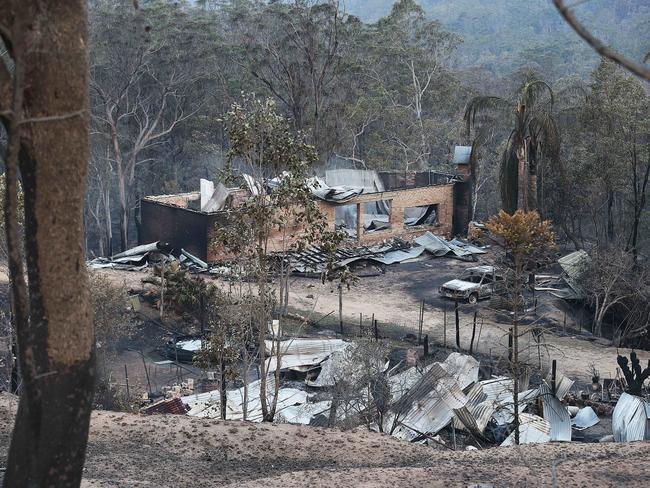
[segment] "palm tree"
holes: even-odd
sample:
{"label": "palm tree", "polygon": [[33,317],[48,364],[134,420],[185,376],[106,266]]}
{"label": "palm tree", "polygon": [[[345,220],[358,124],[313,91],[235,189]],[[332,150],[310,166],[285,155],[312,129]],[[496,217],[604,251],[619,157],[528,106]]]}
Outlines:
{"label": "palm tree", "polygon": [[510,131],[503,154],[500,171],[500,185],[503,209],[510,213],[519,208],[526,210],[537,210],[537,168],[543,157],[556,164],[559,158],[560,140],[558,128],[552,113],[554,100],[553,90],[546,82],[534,79],[523,83],[513,97],[507,98],[492,96],[481,96],[473,98],[467,105],[464,116],[468,139],[473,126],[479,128],[486,120],[480,116],[484,114],[493,114],[497,116],[493,121],[497,123],[507,123]]}

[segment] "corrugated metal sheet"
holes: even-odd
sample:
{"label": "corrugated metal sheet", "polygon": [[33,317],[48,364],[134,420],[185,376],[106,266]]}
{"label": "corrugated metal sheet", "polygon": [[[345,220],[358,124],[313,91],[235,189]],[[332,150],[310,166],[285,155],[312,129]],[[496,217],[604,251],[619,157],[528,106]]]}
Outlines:
{"label": "corrugated metal sheet", "polygon": [[321,414],[328,414],[331,406],[331,401],[320,401],[322,402],[307,403],[288,406],[282,409],[278,416],[278,421],[283,421],[288,423],[309,425],[314,416]]}
{"label": "corrugated metal sheet", "polygon": [[[359,379],[366,377],[372,373],[378,374],[386,370],[389,365],[380,358],[375,358],[374,363],[368,364],[361,364],[357,356],[357,349],[345,346],[343,349],[332,352],[328,359],[324,361],[320,364],[321,370],[316,379],[306,381],[307,385],[314,387],[325,387],[332,386],[344,379],[353,384],[357,383]],[[372,372],[368,368],[372,366]]]}
{"label": "corrugated metal sheet", "polygon": [[441,365],[448,373],[451,377],[455,379],[462,389],[478,381],[479,363],[476,359],[470,356],[455,352],[450,354],[447,358]]}
{"label": "corrugated metal sheet", "polygon": [[[520,440],[520,444],[539,443],[545,443],[550,441],[550,435],[551,427],[548,421],[536,415],[522,413],[519,415],[520,419],[519,432]],[[514,430],[503,442],[501,445],[502,447],[515,445],[515,435]]]}
{"label": "corrugated metal sheet", "polygon": [[453,163],[457,165],[460,164],[464,165],[469,164],[472,146],[455,146],[454,148]]}
{"label": "corrugated metal sheet", "polygon": [[[191,416],[210,418],[220,418],[220,403],[219,390],[209,392],[181,397],[182,402],[191,409],[186,413]],[[262,412],[260,396],[260,379],[249,384],[248,389],[247,410],[247,421],[262,422]],[[308,402],[308,394],[304,391],[291,388],[280,388],[278,393],[277,412],[281,413],[285,408],[299,404],[304,404]],[[227,409],[226,418],[230,420],[243,420],[244,388],[227,391]],[[271,400],[274,393],[274,378],[269,376],[267,382],[267,399]]]}
{"label": "corrugated metal sheet", "polygon": [[[569,392],[574,383],[574,381],[569,378],[562,373],[557,371],[556,376],[556,395],[558,399],[562,400]],[[546,383],[550,386],[552,382],[552,375],[553,374],[549,373],[546,378]]]}
{"label": "corrugated metal sheet", "polygon": [[558,262],[564,271],[569,277],[578,278],[585,270],[589,265],[591,259],[585,250],[578,250],[562,257],[558,259]]}
{"label": "corrugated metal sheet", "polygon": [[412,440],[418,436],[417,431],[429,434],[435,434],[449,423],[453,417],[453,409],[457,409],[467,404],[467,399],[456,380],[450,377],[448,373],[440,363],[434,363],[412,388],[393,404],[385,422],[385,431],[395,424],[400,424],[391,434],[403,440]]}
{"label": "corrugated metal sheet", "polygon": [[425,250],[425,248],[421,246],[415,246],[410,249],[404,250],[398,250],[386,252],[383,256],[379,255],[372,256],[368,259],[388,265],[405,261],[419,257]]}
{"label": "corrugated metal sheet", "polygon": [[580,279],[591,263],[591,257],[583,250],[579,250],[562,257],[558,261],[565,274],[564,278],[566,282],[571,288],[577,298],[582,298],[585,296],[585,292],[580,284]]}
{"label": "corrugated metal sheet", "polygon": [[392,401],[396,402],[404,396],[413,386],[417,384],[428,371],[433,367],[433,363],[422,368],[412,367],[398,374],[389,377],[389,384],[391,393]]}
{"label": "corrugated metal sheet", "polygon": [[[299,354],[312,355],[326,353],[330,353],[334,351],[340,350],[347,346],[349,343],[340,339],[322,339],[300,338],[290,338],[280,342],[280,350],[283,355],[294,355]],[[274,350],[277,345],[276,341],[266,340],[265,344],[267,355],[269,355],[270,351]]]}
{"label": "corrugated metal sheet", "polygon": [[511,378],[502,377],[500,378],[494,378],[480,382],[482,389],[486,396],[486,400],[495,401],[493,402],[501,403],[507,399],[508,395],[512,393],[514,386],[514,380]]}
{"label": "corrugated metal sheet", "polygon": [[[465,428],[474,429],[474,434],[478,433],[482,434],[490,420],[497,410],[501,408],[512,408],[512,405],[505,406],[506,402],[512,403],[512,391],[514,383],[510,378],[501,377],[482,381],[474,384],[466,394],[468,401],[467,405],[455,411],[457,418],[454,419],[454,426],[461,429]],[[501,415],[504,424],[512,415],[508,412],[507,416]]]}
{"label": "corrugated metal sheet", "polygon": [[627,393],[623,393],[619,399],[614,409],[612,416],[612,426],[614,438],[616,442],[626,442],[646,440],[650,440],[650,403],[642,398]]}
{"label": "corrugated metal sheet", "polygon": [[[293,369],[304,372],[317,367],[333,353],[344,349],[350,344],[340,339],[313,339],[293,338],[279,342],[281,354],[280,365],[280,369]],[[276,341],[266,340],[265,344],[267,356],[273,354],[273,356],[266,359],[267,373],[271,373],[275,371],[277,367],[277,358],[274,354],[275,348],[278,347]]]}
{"label": "corrugated metal sheet", "polygon": [[458,428],[465,428],[476,434],[483,434],[487,425],[492,417],[496,407],[495,403],[491,401],[485,401],[471,407],[466,406],[453,410],[456,417],[454,420],[454,425]]}
{"label": "corrugated metal sheet", "polygon": [[[507,393],[504,392],[501,396],[500,402],[497,403],[497,407],[493,415],[494,419],[498,425],[503,425],[513,421],[514,407],[514,399],[513,400],[512,390]],[[520,406],[519,411],[521,412],[525,408],[525,404],[532,402],[539,396],[539,391],[536,387],[535,389],[530,389],[519,393],[518,398],[518,403]]]}
{"label": "corrugated metal sheet", "polygon": [[543,413],[544,419],[548,421],[550,425],[550,441],[570,442],[572,434],[571,427],[571,421],[569,413],[567,409],[560,401],[557,397],[553,395],[550,387],[546,384],[542,383],[539,388],[539,394],[542,401]]}
{"label": "corrugated metal sheet", "polygon": [[458,240],[449,241],[439,236],[433,234],[427,231],[425,234],[414,239],[414,242],[419,245],[424,247],[430,253],[437,257],[444,256],[451,253],[460,258],[471,258],[472,255],[477,254],[486,254],[485,250],[476,247]]}
{"label": "corrugated metal sheet", "polygon": [[429,434],[435,434],[450,423],[453,417],[453,410],[464,406],[468,401],[456,381],[445,376],[435,385],[434,389],[416,402],[406,411],[399,412],[397,417],[401,426],[392,434],[396,437],[406,440],[411,440],[419,435],[416,431]]}
{"label": "corrugated metal sheet", "polygon": [[571,422],[576,430],[583,430],[587,428],[591,427],[597,424],[600,420],[595,412],[592,407],[588,406],[579,410]]}

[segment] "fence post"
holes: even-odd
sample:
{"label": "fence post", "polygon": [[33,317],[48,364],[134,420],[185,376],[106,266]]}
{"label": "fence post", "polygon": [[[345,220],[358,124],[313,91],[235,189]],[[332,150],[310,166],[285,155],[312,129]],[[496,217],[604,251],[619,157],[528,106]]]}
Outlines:
{"label": "fence post", "polygon": [[459,310],[459,305],[458,300],[455,300],[455,307],[454,311],[455,315],[456,340],[456,345],[459,351],[460,349],[460,331]]}
{"label": "fence post", "polygon": [[127,397],[127,401],[129,404],[130,406],[130,395],[129,382],[127,366],[128,365],[124,364],[125,376],[126,385]]}
{"label": "fence post", "polygon": [[339,283],[338,287],[339,297],[339,318],[340,332],[343,337],[344,332],[343,327],[343,301],[342,292],[343,294],[342,288],[343,288],[341,284]]}
{"label": "fence post", "polygon": [[445,303],[443,311],[443,344],[445,349],[447,349],[446,335],[447,321],[447,304]]}
{"label": "fence post", "polygon": [[552,379],[551,383],[552,393],[555,397],[556,394],[557,388],[556,382],[557,366],[557,361],[554,359],[552,362]]}

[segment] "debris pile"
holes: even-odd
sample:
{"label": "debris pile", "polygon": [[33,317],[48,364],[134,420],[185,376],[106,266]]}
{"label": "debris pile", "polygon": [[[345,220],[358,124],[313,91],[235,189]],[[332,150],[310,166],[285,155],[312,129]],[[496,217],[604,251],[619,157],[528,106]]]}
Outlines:
{"label": "debris pile", "polygon": [[154,266],[160,266],[171,265],[176,262],[184,269],[198,273],[207,272],[211,270],[208,264],[185,250],[181,248],[179,259],[172,254],[173,250],[169,244],[158,241],[151,243],[137,246],[121,253],[115,255],[109,258],[99,257],[89,261],[87,264],[90,269],[103,269],[107,268],[132,271],[141,271]]}

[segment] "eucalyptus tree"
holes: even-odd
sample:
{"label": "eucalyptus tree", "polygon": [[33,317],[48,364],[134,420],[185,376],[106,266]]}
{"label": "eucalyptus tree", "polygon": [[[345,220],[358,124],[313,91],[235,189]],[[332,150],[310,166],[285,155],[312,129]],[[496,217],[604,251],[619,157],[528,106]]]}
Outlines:
{"label": "eucalyptus tree", "polygon": [[538,168],[546,159],[557,166],[559,162],[560,136],[557,124],[553,114],[554,94],[550,86],[544,81],[534,78],[524,81],[511,97],[481,96],[473,98],[466,106],[464,117],[468,138],[472,128],[481,127],[481,115],[487,112],[493,115],[492,123],[502,125],[508,128],[509,132],[502,158],[500,169],[500,186],[503,209],[510,213],[517,209],[530,210],[537,209],[537,180]]}
{"label": "eucalyptus tree", "polygon": [[[23,383],[3,480],[6,487],[78,487],[81,482],[89,428],[94,378],[94,354],[93,323],[83,241],[83,207],[89,154],[87,4],[85,0],[55,1],[16,0],[0,2],[0,37],[7,51],[0,62],[0,121],[7,133],[7,143],[2,154],[5,166],[5,224],[12,310],[17,340],[18,361]],[[23,190],[24,236],[20,233],[19,179]]]}
{"label": "eucalyptus tree", "polygon": [[[250,293],[255,297],[255,308],[252,314],[255,320],[260,360],[260,399],[264,421],[272,421],[276,412],[280,382],[281,358],[280,338],[284,321],[277,307],[278,290],[274,287],[272,277],[277,275],[273,262],[279,260],[280,301],[286,300],[289,280],[291,252],[303,251],[312,244],[318,244],[332,257],[336,246],[342,239],[342,234],[330,228],[312,193],[312,182],[310,178],[310,168],[318,159],[315,147],[306,142],[304,134],[292,130],[290,120],[278,112],[276,103],[272,98],[260,99],[253,95],[244,95],[242,102],[235,102],[223,118],[230,145],[227,168],[224,175],[225,181],[232,181],[235,176],[234,167],[238,166],[254,179],[250,194],[238,208],[229,225],[215,226],[212,247],[215,252],[228,253],[237,259],[247,275],[254,280]],[[274,315],[280,315],[277,333],[273,332],[273,344],[271,353],[276,363],[275,372],[274,395],[268,399],[267,378],[270,362],[264,359],[269,323]]]}
{"label": "eucalyptus tree", "polygon": [[[141,175],[154,164],[158,165],[175,156],[178,144],[173,136],[219,93],[218,63],[225,64],[214,14],[182,4],[160,1],[143,2],[138,9],[133,9],[132,3],[124,0],[115,2],[102,0],[94,4],[91,17],[91,97],[93,121],[93,177],[92,188],[104,194],[93,199],[92,216],[101,232],[110,235],[110,222],[104,222],[105,230],[101,228],[97,215],[111,216],[111,208],[98,208],[96,202],[101,202],[100,207],[110,207],[110,195],[115,187],[120,227],[120,247],[124,250],[128,245]],[[203,128],[198,124],[193,127],[197,141],[202,139]]]}
{"label": "eucalyptus tree", "polygon": [[390,14],[364,29],[359,48],[363,54],[362,69],[367,113],[374,113],[373,132],[368,138],[370,143],[369,158],[382,163],[399,161],[403,169],[426,168],[434,161],[433,148],[442,139],[446,147],[451,127],[447,122],[456,116],[444,117],[451,111],[457,83],[449,67],[450,57],[461,41],[459,37],[449,32],[438,22],[427,18],[423,9],[414,0],[401,0],[394,4]]}
{"label": "eucalyptus tree", "polygon": [[650,149],[647,141],[650,134],[650,98],[640,82],[609,61],[603,61],[593,72],[590,86],[591,90],[586,99],[581,115],[579,144],[582,150],[584,171],[592,175],[589,181],[593,181],[591,209],[606,209],[591,219],[596,222],[605,222],[605,231],[597,232],[598,242],[604,244],[616,243],[628,248],[636,255],[643,221],[642,216],[647,203],[648,182],[650,178]]}
{"label": "eucalyptus tree", "polygon": [[230,41],[233,45],[233,60],[248,72],[257,85],[256,89],[273,97],[290,116],[294,130],[302,131],[317,148],[320,157],[325,160],[332,152],[336,142],[339,121],[338,117],[342,111],[341,97],[345,95],[346,88],[339,83],[344,70],[344,60],[353,46],[352,41],[360,22],[340,9],[338,2],[332,1],[310,4],[306,2],[285,3],[281,2],[265,3],[253,0],[239,0],[226,7],[232,31]]}

